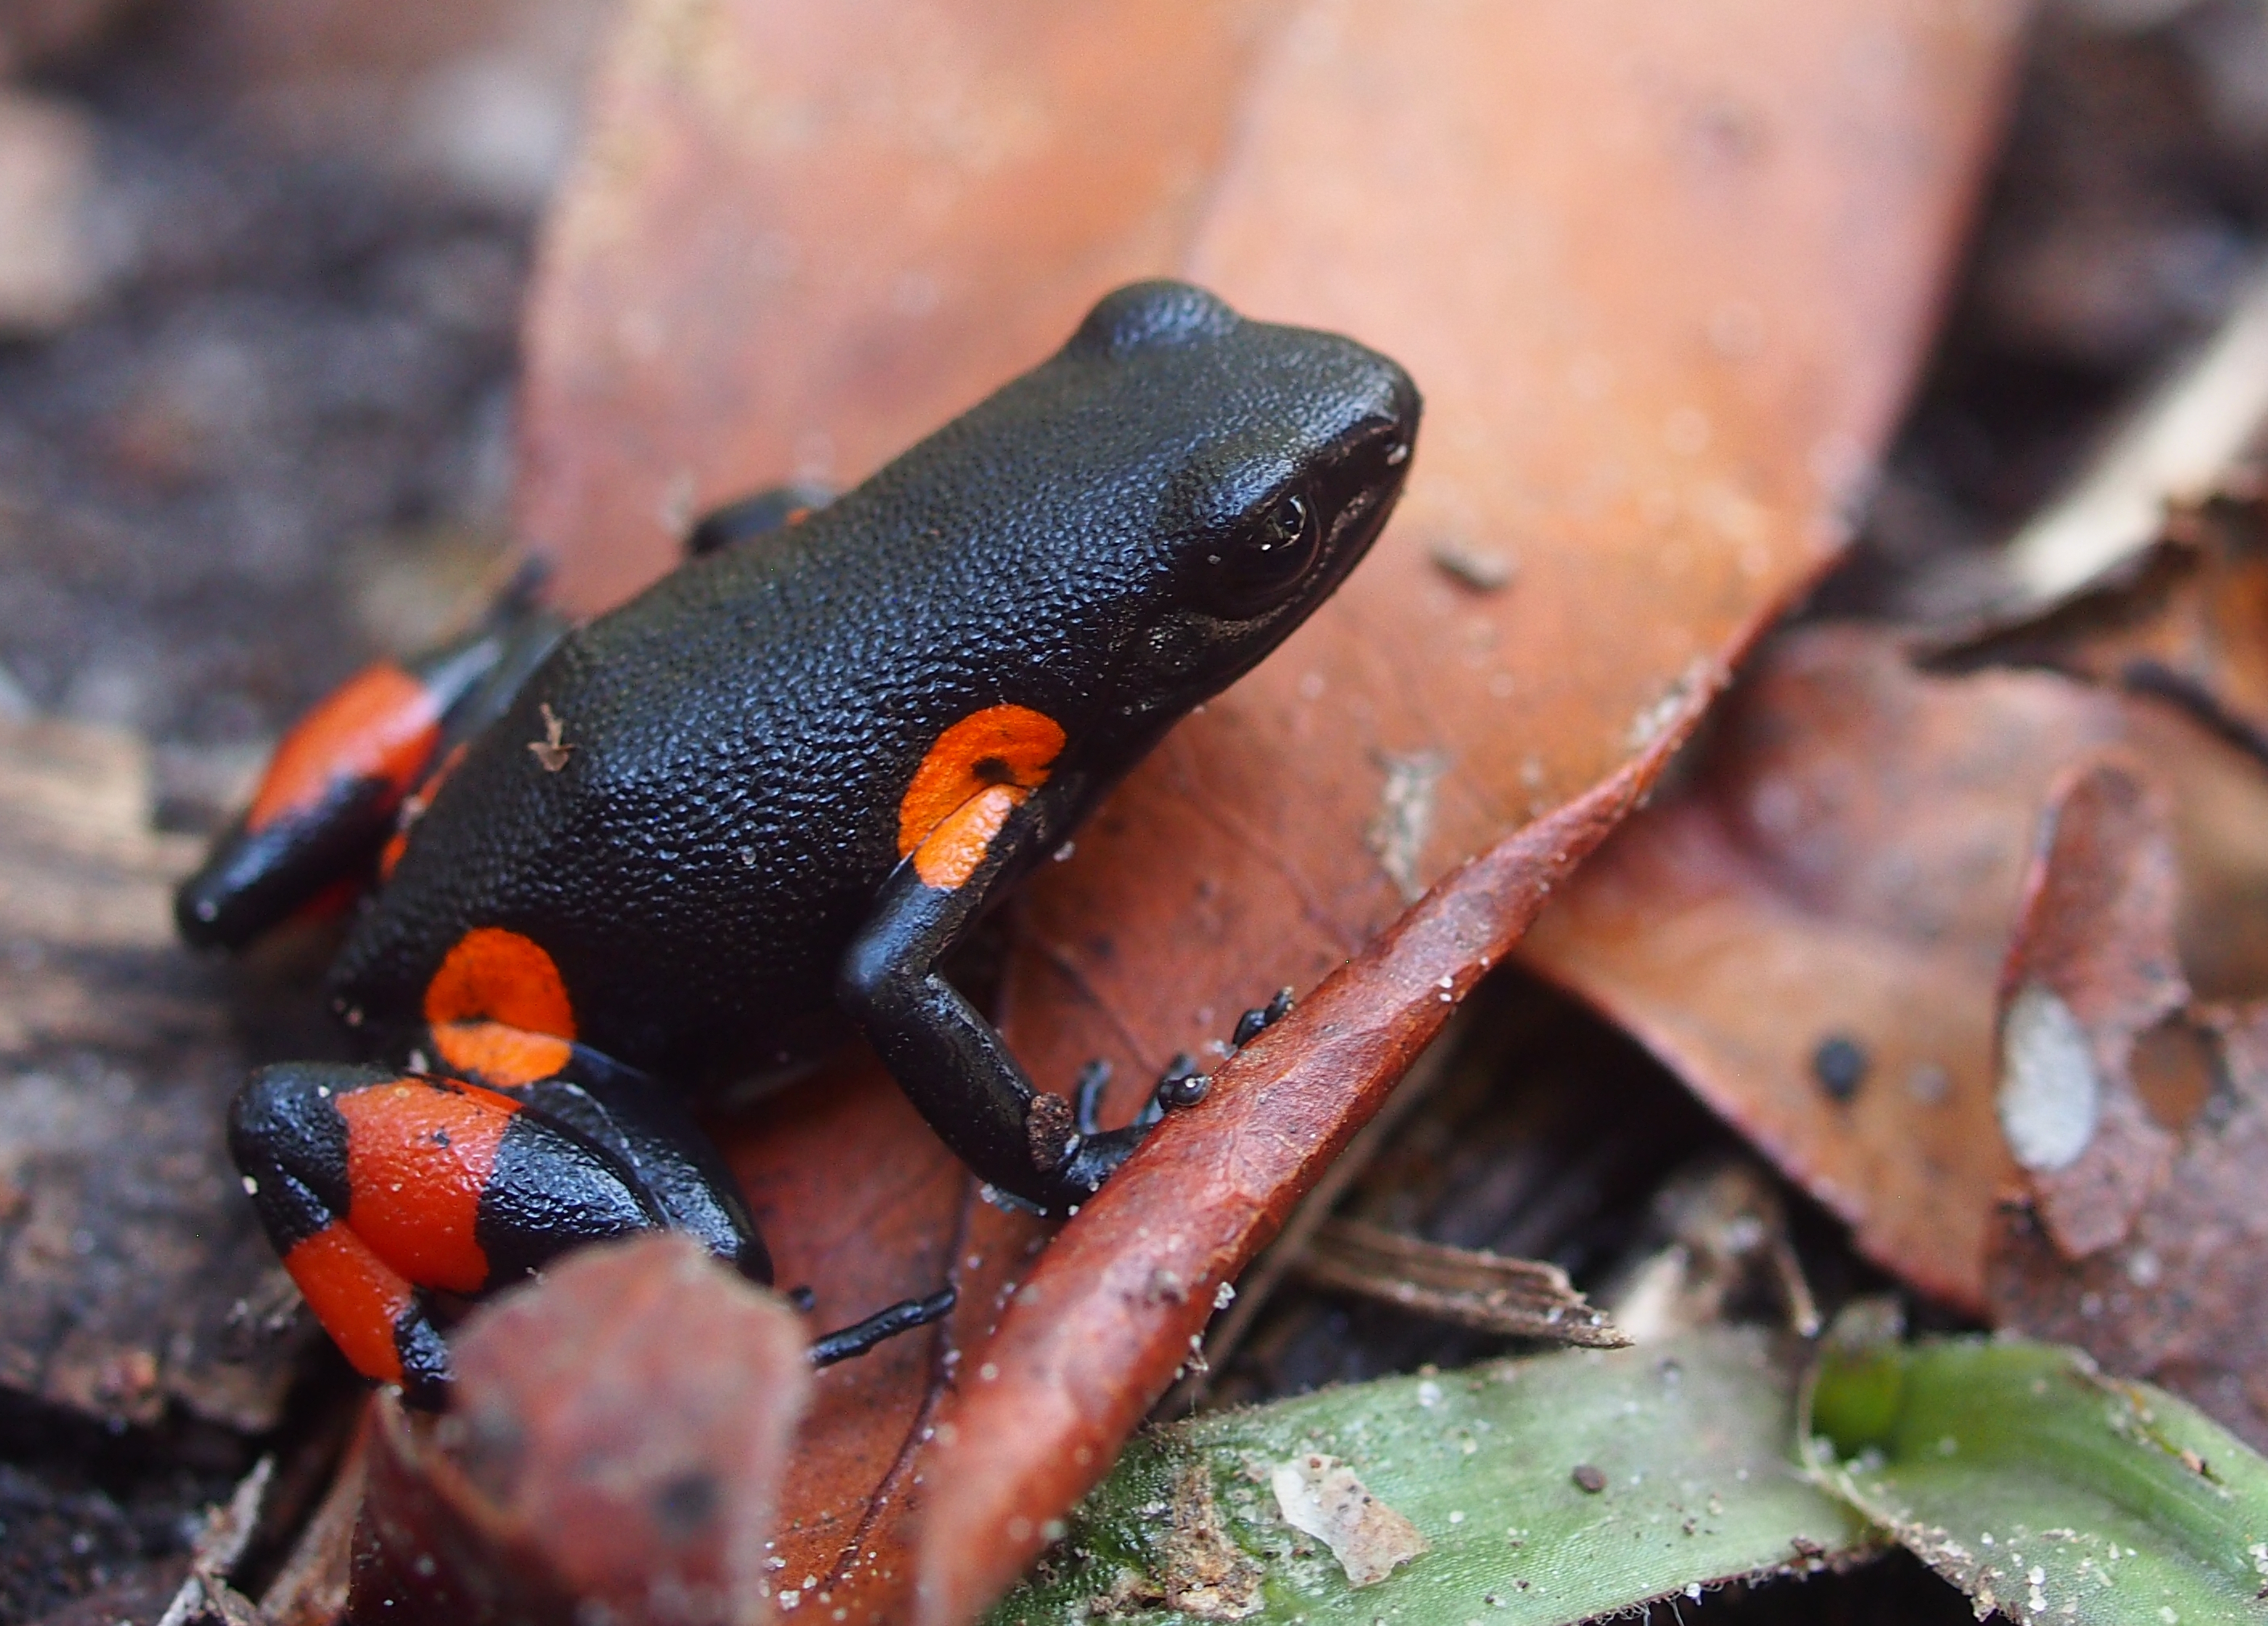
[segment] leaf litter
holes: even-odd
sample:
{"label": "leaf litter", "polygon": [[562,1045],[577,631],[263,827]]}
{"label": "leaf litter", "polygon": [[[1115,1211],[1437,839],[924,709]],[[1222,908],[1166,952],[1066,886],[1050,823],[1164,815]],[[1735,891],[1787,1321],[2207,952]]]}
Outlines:
{"label": "leaf litter", "polygon": [[[1992,1235],[1990,1289],[1998,1311],[2003,1267],[2021,1254],[2028,1289],[2051,1300],[2100,1265],[2093,1287],[2077,1288],[2077,1315],[2102,1323],[2107,1341],[2133,1340],[2155,1323],[2154,1313],[2132,1297],[2155,1285],[2165,1265],[2154,1249],[2122,1251],[2150,1225],[2169,1188],[2217,1166],[2198,1150],[2207,1130],[2225,1129],[2242,1113],[2260,1047],[2238,1006],[2187,997],[2190,986],[2237,997],[2262,986],[2251,979],[2263,962],[2257,928],[2249,938],[2230,900],[2258,896],[2257,875],[2238,835],[2251,807],[2242,774],[2218,757],[2209,770],[2196,766],[2213,753],[2179,728],[2159,728],[2152,707],[2124,706],[2109,738],[2139,746],[2154,768],[2169,776],[2183,883],[2171,936],[2179,951],[2176,986],[2161,975],[2139,977],[2153,1001],[2141,1012],[2174,1002],[2146,1026],[2133,1010],[2108,1018],[2075,988],[2054,992],[2051,975],[2019,976],[2000,1020],[1998,1059],[2009,1063],[1990,1095],[2029,1207],[2008,1214],[2007,1236]],[[2257,498],[2234,483],[2220,497],[2187,508],[2129,582],[2113,584],[2061,618],[1994,629],[2004,640],[1932,655],[1938,675],[2014,664],[2037,666],[2107,689],[2176,704],[2235,747],[2258,753],[2257,668],[2259,648],[2242,591],[2259,524]],[[822,1294],[860,1306],[895,1276],[911,1278],[914,1290],[932,1285],[940,1267],[959,1275],[990,1313],[1012,1300],[1039,1234],[1027,1223],[984,1206],[949,1163],[940,1165],[919,1145],[920,1129],[875,1107],[890,1099],[871,1077],[839,1100],[789,1101],[763,1110],[757,1132],[740,1137],[734,1151],[776,1227],[814,1221],[826,1203],[824,1149],[842,1137],[879,1151],[873,1163],[881,1182],[897,1181],[891,1204],[858,1203],[839,1224],[813,1224],[811,1241],[786,1255],[793,1266],[807,1265]],[[1373,780],[1346,799],[1373,815],[1365,830],[1374,870],[1344,869],[1363,885],[1315,884],[1331,865],[1271,842],[1282,833],[1237,824],[1225,800],[1215,809],[1235,841],[1259,842],[1298,896],[1300,917],[1341,947],[1386,915],[1474,845],[1458,831],[1514,822],[1521,809],[1483,808],[1475,825],[1473,784],[1516,786],[1528,811],[1586,781],[1563,771],[1571,757],[1580,762],[1582,728],[1513,759],[1485,750],[1478,765],[1466,760],[1470,743],[1452,730],[1366,742]],[[773,1577],[798,1602],[836,1603],[828,1586],[868,1563],[887,1582],[892,1549],[887,1539],[860,1540],[890,1529],[888,1508],[920,1499],[924,1480],[922,1444],[944,1419],[938,1404],[960,1377],[965,1341],[907,1350],[899,1362],[878,1362],[867,1383],[837,1386],[836,1413],[813,1430],[846,1436],[845,1452],[818,1451],[787,1468],[806,1487],[790,1491],[790,1525],[814,1551],[849,1545],[849,1562],[833,1571]],[[1597,672],[1549,666],[1560,646],[1528,638],[1531,540],[1520,532],[1517,573],[1497,564],[1514,556],[1491,522],[1444,525],[1424,551],[1429,563],[1471,608],[1500,600],[1523,599],[1513,629],[1534,658],[1515,654],[1492,668],[1480,662],[1491,699],[1542,707],[1554,680],[1596,688]],[[1062,1020],[1044,976],[1074,982],[1072,1005],[1086,998],[1098,1029],[1119,1028],[1109,1041],[1143,1060],[1177,1024],[1196,1034],[1218,1034],[1212,1013],[1189,1001],[1160,1016],[1127,995],[1156,968],[1145,966],[1127,978],[1088,942],[1057,935],[1031,956],[1012,961],[1011,1001],[1027,1026]],[[1642,748],[1690,720],[1690,710],[1721,680],[1724,653],[1749,635],[1745,627],[1729,644],[1704,614],[1697,636],[1708,651],[1677,666],[1676,651],[1644,651],[1627,663],[1644,676],[1623,699],[1623,725],[1589,735],[1612,751]],[[1859,1031],[1823,1030],[1798,1058],[1820,1096],[1855,1113],[1883,1084],[1883,1052]],[[1704,152],[1713,151],[1733,174],[1786,138],[1786,109],[1774,105],[1761,116],[1735,92],[1695,121]],[[1194,1608],[1241,1609],[1248,1600],[1240,1581],[1204,1578],[1238,1571],[1233,1558],[1201,1534],[1221,1529],[1219,1519],[1194,1519],[1188,1600]],[[821,1506],[813,1514],[805,1492],[848,1459],[882,1490],[847,1527],[837,1508]],[[1674,457],[1705,457],[1726,433],[1724,419],[1700,408],[1675,406],[1662,424],[1664,448]],[[1749,334],[1748,342],[1718,347],[1726,355],[1755,354],[1756,332],[1771,335],[1784,311],[1775,299],[1760,305],[1740,300],[1710,313],[1711,337]],[[1380,690],[1335,666],[1301,673],[1298,691],[1309,703],[1354,696],[1359,712]],[[1757,512],[1714,491],[1691,507],[1732,541],[1756,541]],[[902,317],[936,308],[940,283],[917,270],[890,284],[888,304]],[[2224,1409],[2244,1402],[2242,1360],[2229,1358],[2198,1379],[2198,1392]],[[1012,162],[1036,126],[1005,116],[990,122],[994,145],[961,148]],[[1949,1071],[1926,1065],[1907,1074],[1907,1088],[1923,1105],[1956,1093]],[[1783,594],[1792,569],[1784,557],[1748,599],[1734,593],[1734,621]],[[1257,26],[1232,42],[1236,65],[1283,74],[1267,60],[1268,30]],[[668,333],[649,310],[626,309],[618,334],[634,350]],[[1166,1272],[1149,1278],[1149,1288],[1165,1304],[1206,1301],[1200,1284]],[[1612,366],[1578,354],[1570,375],[1582,391],[1618,383]],[[1324,49],[1344,18],[1300,18],[1300,50]],[[1467,656],[1484,655],[1505,638],[1500,617],[1469,629]],[[1543,605],[1568,602],[1562,566],[1546,542]],[[696,486],[683,467],[671,469],[668,497],[656,511],[683,511]],[[1602,1497],[1610,1493],[1606,1471],[1586,1460],[1562,1473]],[[2092,820],[2084,798],[2058,800],[2058,831]],[[2224,1453],[2183,1446],[2171,1454],[2199,1476]],[[927,413],[920,390],[898,390],[887,398],[889,409]],[[827,458],[823,430],[793,447],[799,465]],[[2194,1259],[2176,1262],[2176,1308],[2191,1307],[2177,1284],[2197,1280]],[[2066,898],[2040,918],[2095,919],[2088,909]],[[2219,879],[2232,888],[2217,910],[2192,907]],[[2011,1109],[2029,1088],[2048,1103],[2045,1116]],[[895,1258],[858,1261],[855,1238],[864,1235],[875,1255],[903,1244]],[[2110,940],[2139,953],[2132,921],[2123,918]],[[1938,209],[1962,191],[1962,166],[1955,163],[1952,185],[1930,195]],[[759,244],[756,263],[779,269],[778,239]],[[1790,1546],[1800,1560],[1827,1549],[1801,1534]],[[2124,1370],[2157,1357],[2124,1347],[2117,1357]],[[1263,910],[1220,935],[1226,939],[1268,920]],[[1180,1502],[1197,1505],[1196,1480],[1184,1474]],[[1419,696],[1418,710],[1449,715],[1436,695]],[[1690,539],[1671,533],[1662,560],[1667,563]],[[967,360],[950,343],[932,348],[955,366]],[[846,1589],[845,1602],[892,1597],[887,1587],[862,1597]],[[2225,1170],[2195,1183],[2221,1188],[2228,1185]],[[846,1418],[879,1426],[846,1431],[832,1425]],[[1219,776],[1219,754],[1191,761]],[[1846,1212],[1850,1194],[1820,1184]],[[1199,894],[1199,916],[1225,894]],[[2179,1358],[2161,1363],[2161,1375],[2183,1372]],[[2034,1074],[2027,1086],[2016,1082],[2020,1061]],[[2226,1215],[2227,1200],[2217,1196],[2205,1208]],[[1970,136],[1961,125],[1947,139],[1955,147]],[[2160,974],[2173,961],[2169,952],[2152,963]],[[1744,568],[1763,555],[1742,550],[1738,561]],[[1771,521],[1778,497],[1759,504]],[[1901,204],[1886,202],[1877,210],[1903,216]],[[1177,793],[1199,782],[1185,772]],[[1882,353],[1898,353],[1895,332]],[[556,728],[549,747],[563,748]],[[1168,987],[1164,1003],[1183,997]],[[973,364],[960,377],[983,376]],[[1642,395],[1640,416],[1654,401]],[[1340,819],[1341,835],[1357,827]]]}

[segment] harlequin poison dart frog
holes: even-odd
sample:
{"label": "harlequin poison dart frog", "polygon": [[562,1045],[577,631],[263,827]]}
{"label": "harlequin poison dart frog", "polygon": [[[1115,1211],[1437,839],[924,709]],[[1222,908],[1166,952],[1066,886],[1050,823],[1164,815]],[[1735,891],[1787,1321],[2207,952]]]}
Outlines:
{"label": "harlequin poison dart frog", "polygon": [[[847,1017],[943,1140],[993,1188],[1057,1213],[1094,1194],[1166,1107],[1198,1099],[1204,1080],[1180,1065],[1133,1124],[1098,1128],[1093,1071],[1074,1101],[1035,1089],[990,1025],[939,972],[939,958],[1184,714],[1256,664],[1335,588],[1377,537],[1408,472],[1420,397],[1396,364],[1341,336],[1246,320],[1200,289],[1156,281],[1103,298],[1064,349],[831,503],[770,493],[709,517],[679,569],[625,606],[573,629],[520,590],[473,632],[417,659],[365,669],[284,739],[250,807],[178,894],[178,924],[189,943],[234,947],[329,899],[372,887],[328,979],[336,1012],[392,1064],[284,1063],[256,1071],[233,1101],[230,1145],[264,1226],[314,1313],[361,1372],[438,1404],[449,1378],[439,1308],[519,1278],[574,1245],[660,1226],[685,1231],[753,1280],[770,1280],[770,1257],[724,1161],[690,1117],[687,1092],[774,1072],[825,1046]],[[950,1293],[895,1306],[814,1346],[822,1363],[946,1313]]]}

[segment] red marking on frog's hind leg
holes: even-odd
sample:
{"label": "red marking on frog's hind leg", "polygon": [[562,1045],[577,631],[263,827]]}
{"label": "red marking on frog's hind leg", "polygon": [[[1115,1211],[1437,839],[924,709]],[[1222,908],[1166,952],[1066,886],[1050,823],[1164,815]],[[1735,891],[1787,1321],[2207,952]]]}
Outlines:
{"label": "red marking on frog's hind leg", "polygon": [[400,1381],[413,1402],[436,1404],[448,1380],[447,1353],[431,1319],[433,1291],[474,1298],[519,1278],[575,1245],[662,1226],[663,1216],[630,1172],[589,1139],[500,1091],[377,1067],[292,1063],[259,1071],[239,1092],[232,1110],[231,1146],[265,1229],[316,1315],[357,1369],[378,1381]]}

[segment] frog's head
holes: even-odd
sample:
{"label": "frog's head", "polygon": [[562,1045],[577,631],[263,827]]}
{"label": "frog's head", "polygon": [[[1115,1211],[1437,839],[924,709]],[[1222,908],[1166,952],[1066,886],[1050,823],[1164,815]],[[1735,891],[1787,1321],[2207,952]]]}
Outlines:
{"label": "frog's head", "polygon": [[1144,551],[1144,585],[1119,641],[1118,714],[1135,725],[1167,720],[1232,682],[1281,643],[1344,579],[1380,533],[1409,474],[1421,400],[1409,375],[1394,361],[1338,335],[1245,320],[1212,295],[1186,284],[1153,281],[1118,290],[1096,306],[1064,351],[1064,361],[1119,372],[1132,394],[1174,404],[1150,421],[1170,427],[1152,450],[1159,496]]}

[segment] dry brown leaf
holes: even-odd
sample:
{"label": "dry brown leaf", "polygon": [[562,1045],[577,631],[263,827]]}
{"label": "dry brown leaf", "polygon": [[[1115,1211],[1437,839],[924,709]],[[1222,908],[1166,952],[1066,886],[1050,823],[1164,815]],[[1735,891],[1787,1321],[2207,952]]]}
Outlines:
{"label": "dry brown leaf", "polygon": [[348,1619],[355,1622],[446,1621],[469,1626],[601,1618],[627,1626],[740,1626],[768,1617],[767,1537],[809,1382],[803,1329],[785,1306],[734,1277],[685,1237],[657,1234],[583,1250],[477,1314],[452,1345],[459,1376],[447,1415],[414,1420],[389,1394],[377,1402],[369,1446],[367,1494],[356,1541]]}
{"label": "dry brown leaf", "polygon": [[2029,1206],[2010,1210],[1996,1228],[1989,1284],[1995,1317],[2029,1334],[2083,1346],[2115,1374],[2151,1379],[2187,1396],[2257,1446],[2268,1446],[2268,1210],[2259,1200],[2259,1175],[2268,1166],[2268,1004],[2220,1008],[2191,1002],[2174,948],[2174,855],[2165,798],[2131,758],[2084,763],[2058,787],[2010,962],[2003,999],[2000,1113],[2023,1168]]}
{"label": "dry brown leaf", "polygon": [[2038,614],[1970,634],[1944,650],[1939,663],[1958,671],[1987,665],[2038,665],[2135,692],[2163,695],[2268,761],[2268,498],[2257,490],[2228,490],[2172,514],[2159,541],[2113,576]]}
{"label": "dry brown leaf", "polygon": [[1887,633],[1822,626],[1793,634],[1771,646],[1719,717],[1705,765],[1677,794],[1631,821],[1537,925],[1522,956],[1627,1026],[1793,1177],[1852,1225],[1861,1249],[1926,1291],[1976,1312],[1984,1308],[1984,1261],[1996,1198],[2016,1177],[1994,1113],[1995,995],[2041,811],[2061,770],[2099,747],[2124,740],[2171,776],[2180,813],[2182,952],[2226,986],[2256,975],[2257,928],[2245,925],[2268,881],[2268,784],[2253,760],[2172,710],[2043,673],[1986,671],[1954,678],[1918,672]]}
{"label": "dry brown leaf", "polygon": [[226,1102],[244,1074],[245,1051],[229,1028],[219,976],[181,955],[171,925],[171,887],[196,862],[194,841],[150,830],[150,762],[143,741],[121,731],[47,720],[0,724],[0,1387],[118,1426],[156,1424],[172,1404],[251,1433],[276,1427],[308,1337],[287,1284],[239,1195],[224,1143]]}

